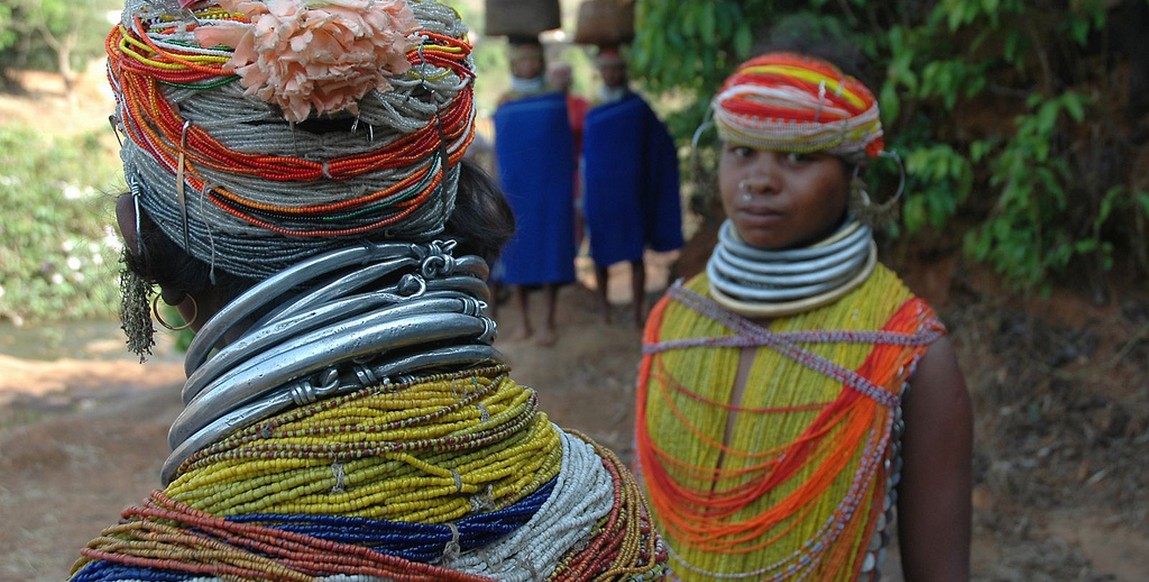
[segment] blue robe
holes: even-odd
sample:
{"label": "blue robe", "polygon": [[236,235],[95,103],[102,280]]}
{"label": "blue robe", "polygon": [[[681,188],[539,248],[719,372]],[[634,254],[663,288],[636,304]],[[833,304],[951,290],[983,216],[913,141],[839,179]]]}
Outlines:
{"label": "blue robe", "polygon": [[641,96],[631,93],[621,100],[592,107],[586,118],[583,139],[585,219],[590,241],[590,253],[596,265],[607,266],[622,261],[636,261],[642,258],[645,248],[663,252],[683,247],[679,168],[675,144],[665,127]]}
{"label": "blue robe", "polygon": [[501,103],[494,115],[496,160],[500,184],[515,216],[516,232],[503,251],[496,270],[500,282],[511,285],[565,284],[575,280],[574,193],[575,161],[573,134],[568,119],[566,99],[562,93],[554,92],[508,100]]}

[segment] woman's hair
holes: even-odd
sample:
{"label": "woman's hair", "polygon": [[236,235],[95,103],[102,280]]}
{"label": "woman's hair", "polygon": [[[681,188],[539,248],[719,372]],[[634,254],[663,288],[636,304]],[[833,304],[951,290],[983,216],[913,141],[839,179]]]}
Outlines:
{"label": "woman's hair", "polygon": [[[438,238],[455,240],[458,244],[454,252],[456,256],[477,255],[491,262],[514,233],[515,224],[512,210],[492,177],[474,162],[465,159],[460,162],[460,174],[455,207],[445,224],[445,231]],[[126,267],[148,283],[194,295],[199,291],[212,287],[230,299],[238,295],[259,281],[217,269],[213,272],[209,264],[191,255],[162,231],[146,212],[140,209],[138,239],[139,253],[125,252]]]}
{"label": "woman's hair", "polygon": [[447,221],[444,237],[455,239],[459,243],[455,255],[467,254],[477,255],[492,263],[515,230],[515,221],[512,209],[493,178],[474,161],[465,158],[461,163],[461,170],[455,207]]}

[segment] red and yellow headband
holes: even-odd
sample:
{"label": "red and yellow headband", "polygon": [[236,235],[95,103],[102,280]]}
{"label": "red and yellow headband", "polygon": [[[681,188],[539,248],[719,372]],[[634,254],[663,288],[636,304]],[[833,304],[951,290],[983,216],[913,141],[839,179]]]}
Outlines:
{"label": "red and yellow headband", "polygon": [[883,151],[882,130],[878,106],[874,95],[863,83],[824,60],[795,53],[777,52],[763,55],[745,62],[726,81],[711,104],[720,137],[725,141],[760,149],[802,153],[825,152],[851,159],[874,158]]}

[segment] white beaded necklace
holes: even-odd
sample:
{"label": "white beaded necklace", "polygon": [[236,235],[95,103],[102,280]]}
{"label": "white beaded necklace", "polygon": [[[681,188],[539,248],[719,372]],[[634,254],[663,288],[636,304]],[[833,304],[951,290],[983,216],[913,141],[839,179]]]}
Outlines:
{"label": "white beaded necklace", "polygon": [[745,243],[738,235],[731,221],[727,219],[720,228],[718,243],[707,264],[711,295],[715,301],[730,311],[749,317],[778,317],[803,312],[835,301],[865,281],[875,269],[877,252],[870,228],[850,216],[842,226],[826,239],[808,247],[775,251],[756,248]]}
{"label": "white beaded necklace", "polygon": [[472,552],[467,552],[443,563],[444,567],[508,582],[528,582],[547,579],[553,573],[567,549],[597,533],[596,526],[609,512],[614,501],[611,477],[591,445],[556,426],[554,430],[559,431],[563,450],[561,465],[554,491],[527,523],[498,542]]}

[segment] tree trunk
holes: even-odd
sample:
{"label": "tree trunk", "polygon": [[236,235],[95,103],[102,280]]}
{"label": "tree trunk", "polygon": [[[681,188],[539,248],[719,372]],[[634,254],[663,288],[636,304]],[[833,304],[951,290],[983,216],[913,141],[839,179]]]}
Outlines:
{"label": "tree trunk", "polygon": [[71,60],[72,49],[76,48],[76,40],[77,34],[73,32],[67,34],[56,48],[56,67],[60,69],[60,77],[64,83],[64,95],[68,100],[69,105],[73,110],[79,105],[76,93],[76,84],[77,74],[75,69],[72,69]]}
{"label": "tree trunk", "polygon": [[71,54],[76,43],[77,35],[72,32],[63,38],[56,46],[57,65],[63,82],[65,95],[70,103],[75,104],[76,102],[75,88],[77,79],[77,72],[72,68],[71,61]]}

